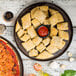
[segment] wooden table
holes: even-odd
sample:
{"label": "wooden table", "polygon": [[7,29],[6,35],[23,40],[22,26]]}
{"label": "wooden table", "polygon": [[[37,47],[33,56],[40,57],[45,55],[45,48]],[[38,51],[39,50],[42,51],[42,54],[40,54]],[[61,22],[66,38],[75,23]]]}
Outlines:
{"label": "wooden table", "polygon": [[[27,57],[22,53],[20,51],[17,47],[17,46],[14,40],[13,33],[14,29],[13,31],[14,27],[14,22],[17,17],[22,10],[27,6],[33,3],[41,1],[45,1],[52,2],[60,6],[61,7],[67,12],[71,19],[73,24],[73,30],[74,30],[73,34],[73,38],[72,42],[70,46],[66,52],[61,56],[58,58],[53,61],[55,61],[59,63],[67,65],[66,66],[65,70],[66,69],[75,69],[76,71],[76,61],[73,62],[69,62],[68,59],[67,52],[68,51],[72,52],[73,56],[75,59],[76,60],[76,0],[0,0],[0,25],[1,23],[6,25],[7,26],[6,30],[2,36],[9,40],[17,49],[19,52],[22,58],[24,66],[24,72],[27,73],[33,73],[37,74],[36,73],[33,68],[33,64],[35,63],[39,63],[43,66],[43,70],[46,72],[55,76],[59,76],[60,74],[60,72],[64,71],[60,68],[59,67],[56,71],[56,69],[50,69],[52,68],[48,67],[48,64],[52,61],[41,62],[33,60],[32,60]],[[12,11],[14,13],[14,17],[15,17],[13,21],[11,22],[5,22],[2,18],[3,14],[7,11]]]}

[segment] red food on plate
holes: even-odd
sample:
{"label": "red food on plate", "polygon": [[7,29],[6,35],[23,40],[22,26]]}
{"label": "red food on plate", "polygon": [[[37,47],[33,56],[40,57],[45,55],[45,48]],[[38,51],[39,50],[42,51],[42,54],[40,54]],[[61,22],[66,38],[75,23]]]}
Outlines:
{"label": "red food on plate", "polygon": [[44,26],[41,26],[38,30],[38,32],[39,36],[44,37],[48,35],[48,28]]}
{"label": "red food on plate", "polygon": [[10,45],[5,41],[2,39],[0,39],[0,76],[20,76],[20,71],[17,57],[14,51],[11,47],[12,46],[8,46]]}
{"label": "red food on plate", "polygon": [[35,62],[34,66],[33,66],[36,71],[41,71],[42,70],[42,66],[40,64],[36,63]]}

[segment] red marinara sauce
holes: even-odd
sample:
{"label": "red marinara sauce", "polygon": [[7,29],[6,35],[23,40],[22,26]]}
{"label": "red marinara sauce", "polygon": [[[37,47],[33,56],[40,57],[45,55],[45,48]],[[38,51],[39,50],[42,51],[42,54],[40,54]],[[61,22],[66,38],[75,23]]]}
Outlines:
{"label": "red marinara sauce", "polygon": [[48,35],[48,28],[45,26],[41,26],[40,28],[39,26],[38,32],[39,36],[44,37]]}
{"label": "red marinara sauce", "polygon": [[7,42],[2,39],[0,39],[0,76],[20,76],[20,71],[19,66],[18,59],[14,51],[11,47],[12,46],[9,46]]}

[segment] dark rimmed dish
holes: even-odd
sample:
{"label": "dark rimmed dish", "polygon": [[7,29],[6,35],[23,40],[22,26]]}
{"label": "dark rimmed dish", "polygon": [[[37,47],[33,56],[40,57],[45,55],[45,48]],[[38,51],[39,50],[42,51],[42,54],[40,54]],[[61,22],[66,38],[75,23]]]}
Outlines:
{"label": "dark rimmed dish", "polygon": [[11,11],[7,11],[6,13],[5,11],[4,18],[6,21],[11,21],[14,16],[12,12]]}
{"label": "dark rimmed dish", "polygon": [[[23,48],[23,46],[21,45],[21,40],[18,38],[17,33],[15,32],[15,28],[14,28],[14,38],[15,38],[15,41],[18,47],[21,50],[21,52],[23,52],[24,54],[25,55],[28,56],[30,58],[35,60],[38,60],[38,61],[48,61],[48,60],[52,60],[60,56],[67,50],[68,47],[69,47],[72,40],[72,37],[73,37],[73,28],[72,28],[72,23],[68,15],[67,15],[67,13],[61,8],[60,7],[52,3],[49,3],[49,2],[39,2],[39,3],[35,3],[35,4],[33,4],[25,8],[19,15],[17,18],[15,24],[16,25],[17,20],[18,20],[22,27],[22,24],[21,24],[21,17],[24,16],[26,13],[30,12],[32,9],[38,6],[43,6],[43,5],[46,5],[49,6],[51,8],[59,11],[62,15],[64,19],[64,21],[67,21],[69,25],[68,27],[69,27],[69,30],[68,33],[69,33],[69,41],[66,41],[66,45],[59,51],[56,54],[54,54],[54,57],[48,58],[48,59],[37,59],[35,57],[30,57],[24,48]],[[14,27],[15,27],[15,26]]]}
{"label": "dark rimmed dish", "polygon": [[[37,35],[42,38],[45,38],[49,36],[50,32],[50,25],[40,25],[40,26],[36,28]],[[38,29],[43,26],[46,27],[48,30],[48,34],[47,35],[43,37],[38,34]]]}
{"label": "dark rimmed dish", "polygon": [[18,59],[20,72],[20,76],[23,76],[24,74],[23,63],[20,55],[17,50],[11,43],[12,42],[10,42],[6,39],[4,37],[0,36],[0,38],[7,42],[7,44],[9,44],[11,48],[12,48],[16,55]]}

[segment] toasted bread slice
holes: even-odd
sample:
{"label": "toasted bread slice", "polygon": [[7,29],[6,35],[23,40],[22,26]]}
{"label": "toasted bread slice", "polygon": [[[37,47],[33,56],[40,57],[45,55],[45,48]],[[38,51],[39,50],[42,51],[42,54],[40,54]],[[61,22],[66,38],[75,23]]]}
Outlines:
{"label": "toasted bread slice", "polygon": [[65,46],[66,42],[64,41],[62,41],[60,48],[61,49]]}
{"label": "toasted bread slice", "polygon": [[40,24],[40,23],[37,19],[33,19],[32,22],[33,25],[36,29]]}
{"label": "toasted bread slice", "polygon": [[40,10],[38,10],[34,13],[34,17],[42,24],[44,21],[46,17],[46,14]]}
{"label": "toasted bread slice", "polygon": [[47,18],[49,17],[49,15],[48,11],[43,11]]}
{"label": "toasted bread slice", "polygon": [[64,22],[64,19],[62,15],[60,14],[62,13],[58,13],[56,14],[57,16],[57,20],[58,18],[57,23]]}
{"label": "toasted bread slice", "polygon": [[21,26],[17,20],[15,31],[16,32],[18,32],[21,28]]}
{"label": "toasted bread slice", "polygon": [[48,52],[52,54],[52,53],[56,53],[59,49],[57,47],[53,46],[50,44],[46,49]]}
{"label": "toasted bread slice", "polygon": [[58,11],[50,8],[49,10],[51,15],[53,15],[57,13],[58,13]]}
{"label": "toasted bread slice", "polygon": [[69,40],[69,33],[64,31],[59,31],[59,37],[63,38],[61,39]]}
{"label": "toasted bread slice", "polygon": [[34,14],[38,9],[39,11],[39,7],[35,7],[37,8],[33,8],[31,11],[31,18],[34,19],[35,17],[34,18]]}
{"label": "toasted bread slice", "polygon": [[48,37],[42,41],[45,46],[47,46],[50,42],[50,38]]}
{"label": "toasted bread slice", "polygon": [[43,51],[43,52],[39,54],[36,58],[39,59],[47,59],[53,57],[53,54],[48,53],[47,51]]}
{"label": "toasted bread slice", "polygon": [[33,42],[36,46],[39,45],[42,40],[42,38],[41,38],[37,36],[38,37],[36,37],[32,40]]}
{"label": "toasted bread slice", "polygon": [[48,9],[48,6],[40,6],[40,10],[44,11],[48,11],[49,7]]}
{"label": "toasted bread slice", "polygon": [[40,52],[41,52],[46,48],[43,43],[41,43],[35,48]]}
{"label": "toasted bread slice", "polygon": [[36,49],[33,49],[29,52],[29,56],[34,57],[38,55],[38,51]]}
{"label": "toasted bread slice", "polygon": [[28,13],[21,18],[22,22],[22,25],[23,29],[26,29],[31,26],[31,18],[30,13]]}
{"label": "toasted bread slice", "polygon": [[51,28],[52,27],[56,25],[58,20],[56,15],[51,16],[49,19],[49,23],[51,24]]}
{"label": "toasted bread slice", "polygon": [[35,38],[33,37],[37,36],[37,34],[33,26],[32,26],[27,29],[28,33],[31,37],[31,38]]}
{"label": "toasted bread slice", "polygon": [[68,26],[68,22],[65,22],[57,24],[57,29],[62,30],[68,30],[69,29]]}
{"label": "toasted bread slice", "polygon": [[21,28],[17,33],[17,34],[19,38],[25,33],[23,29]]}
{"label": "toasted bread slice", "polygon": [[27,41],[22,43],[22,46],[27,50],[25,51],[29,51],[35,47],[35,46],[32,41],[33,40],[29,40]]}
{"label": "toasted bread slice", "polygon": [[64,21],[63,16],[59,13],[57,13],[53,15],[49,18],[49,21],[52,27],[56,25],[56,24]]}
{"label": "toasted bread slice", "polygon": [[50,25],[49,19],[45,19],[43,23],[45,25]]}
{"label": "toasted bread slice", "polygon": [[30,35],[26,34],[24,34],[20,39],[23,41],[28,41],[26,40],[30,39]]}
{"label": "toasted bread slice", "polygon": [[57,47],[59,49],[61,49],[63,41],[63,39],[62,38],[57,36],[53,36],[51,41],[51,45]]}
{"label": "toasted bread slice", "polygon": [[58,30],[56,28],[52,27],[51,26],[50,35],[51,36],[56,36],[58,32]]}

